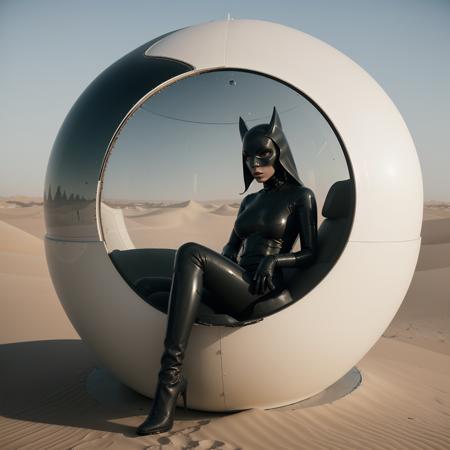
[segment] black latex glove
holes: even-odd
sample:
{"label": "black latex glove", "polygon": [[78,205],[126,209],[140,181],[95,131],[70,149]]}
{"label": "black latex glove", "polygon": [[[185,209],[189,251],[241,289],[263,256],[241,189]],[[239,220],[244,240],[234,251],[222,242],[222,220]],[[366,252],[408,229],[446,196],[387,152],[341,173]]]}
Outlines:
{"label": "black latex glove", "polygon": [[250,293],[256,295],[263,295],[266,290],[269,289],[274,290],[275,286],[273,282],[273,276],[276,264],[276,258],[273,256],[265,256],[261,261],[255,273],[252,281],[249,288]]}

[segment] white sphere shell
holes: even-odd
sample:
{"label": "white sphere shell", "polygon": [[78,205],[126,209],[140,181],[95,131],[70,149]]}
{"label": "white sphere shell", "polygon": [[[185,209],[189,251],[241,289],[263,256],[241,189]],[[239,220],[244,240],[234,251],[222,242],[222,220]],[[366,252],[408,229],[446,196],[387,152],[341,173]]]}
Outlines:
{"label": "white sphere shell", "polygon": [[[235,20],[208,23],[183,29],[164,37],[149,48],[145,54],[187,62],[195,68],[193,72],[222,68],[235,68],[260,72],[284,81],[307,95],[327,114],[345,145],[353,169],[356,198],[354,221],[349,240],[339,259],[325,278],[301,300],[255,324],[239,328],[194,326],[185,360],[185,369],[189,384],[188,407],[212,411],[275,407],[295,402],[316,394],[335,382],[356,364],[379,338],[399,308],[412,278],[419,250],[423,200],[421,172],[415,148],[406,126],[394,104],[374,80],[354,62],[330,46],[302,32],[269,22],[246,20]],[[58,295],[69,317],[82,338],[93,348],[102,363],[127,385],[144,394],[153,396],[163,344],[166,316],[142,301],[130,288],[114,267],[99,236],[94,234],[91,226],[84,236],[71,239],[53,232],[45,241],[50,272]]]}
{"label": "white sphere shell", "polygon": [[423,204],[423,190],[420,166],[413,142],[405,123],[392,101],[372,77],[349,58],[320,40],[294,29],[274,23],[251,20],[233,20],[220,22],[213,22],[183,29],[157,42],[145,54],[153,56],[162,56],[189,62],[199,70],[214,67],[231,67],[257,71],[273,76],[294,86],[309,97],[323,110],[339,132],[349,154],[353,168],[357,193],[355,216],[350,241],[403,241],[416,239],[420,236]]}

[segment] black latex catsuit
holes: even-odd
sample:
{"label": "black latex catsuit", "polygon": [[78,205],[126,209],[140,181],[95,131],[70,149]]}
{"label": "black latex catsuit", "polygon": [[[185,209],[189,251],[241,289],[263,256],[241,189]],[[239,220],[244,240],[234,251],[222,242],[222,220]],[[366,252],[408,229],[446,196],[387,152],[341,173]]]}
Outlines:
{"label": "black latex catsuit", "polygon": [[[256,126],[249,130],[240,118],[240,130],[243,141],[243,168],[246,191],[252,181],[251,168],[271,164],[275,169],[275,174],[264,184],[264,188],[256,193],[248,195],[243,199],[230,237],[221,254],[199,244],[188,242],[179,248],[176,255],[169,302],[167,328],[158,386],[152,411],[147,419],[138,430],[138,434],[148,434],[170,429],[176,397],[186,392],[186,381],[180,371],[191,328],[196,318],[199,302],[206,301],[214,308],[239,319],[251,317],[254,305],[285,294],[281,267],[296,267],[309,264],[315,259],[317,235],[317,216],[315,199],[312,191],[304,186],[298,176],[294,161],[275,109],[270,124]],[[296,238],[300,236],[301,248],[300,252],[290,253]],[[209,299],[202,299],[203,287],[209,292]]]}
{"label": "black latex catsuit", "polygon": [[[177,253],[171,299],[183,296],[201,295],[201,288],[205,287],[208,293],[206,301],[209,306],[217,311],[228,314],[240,320],[251,318],[254,305],[279,295],[285,295],[281,267],[297,267],[308,262],[314,257],[315,241],[315,207],[314,196],[309,189],[293,184],[276,180],[272,178],[259,193],[248,195],[242,202],[229,241],[220,254],[204,246],[194,243],[188,243],[181,246]],[[299,234],[302,250],[297,253],[289,253]],[[266,261],[266,267],[260,267],[260,277],[256,278],[261,261]],[[268,288],[271,281],[272,289]],[[182,321],[187,317],[183,314]]]}

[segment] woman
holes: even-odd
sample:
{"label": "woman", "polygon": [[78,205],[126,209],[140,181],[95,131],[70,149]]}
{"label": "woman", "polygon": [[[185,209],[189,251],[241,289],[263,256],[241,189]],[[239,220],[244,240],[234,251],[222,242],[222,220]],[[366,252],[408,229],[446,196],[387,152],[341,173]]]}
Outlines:
{"label": "woman", "polygon": [[[193,243],[184,244],[177,251],[169,303],[167,327],[157,389],[150,414],[137,430],[138,435],[161,433],[172,428],[174,413],[178,396],[182,395],[186,407],[187,381],[182,374],[182,364],[191,329],[195,320],[203,286],[211,292],[218,307],[238,319],[250,318],[256,304],[263,304],[265,300],[281,298],[284,292],[281,267],[298,267],[309,264],[315,260],[317,243],[317,215],[314,193],[301,182],[288,144],[283,132],[275,107],[269,124],[260,124],[248,130],[244,121],[240,118],[240,131],[243,144],[243,164],[245,192],[254,179],[259,183],[263,183],[264,189],[245,197],[241,204],[229,241],[221,254],[201,245]],[[301,248],[300,252],[290,253],[298,235],[300,236]]]}

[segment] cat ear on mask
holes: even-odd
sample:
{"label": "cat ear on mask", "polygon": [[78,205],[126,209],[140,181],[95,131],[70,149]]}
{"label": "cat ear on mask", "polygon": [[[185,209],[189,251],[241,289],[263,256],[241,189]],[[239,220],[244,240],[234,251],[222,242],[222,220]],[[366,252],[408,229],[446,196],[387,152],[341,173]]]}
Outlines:
{"label": "cat ear on mask", "polygon": [[248,129],[242,117],[239,117],[239,127],[241,138],[241,140],[243,140],[245,135],[248,131]]}
{"label": "cat ear on mask", "polygon": [[275,129],[278,128],[281,130],[282,129],[281,122],[275,107],[273,109],[272,117],[269,126],[269,135],[274,135],[275,133]]}

